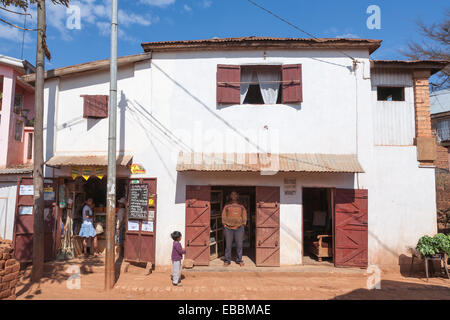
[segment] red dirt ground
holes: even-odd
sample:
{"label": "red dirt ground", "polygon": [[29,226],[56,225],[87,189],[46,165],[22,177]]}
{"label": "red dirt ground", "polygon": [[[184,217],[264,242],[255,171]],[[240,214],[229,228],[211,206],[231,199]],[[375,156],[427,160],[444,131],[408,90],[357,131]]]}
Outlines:
{"label": "red dirt ground", "polygon": [[[40,285],[30,285],[29,279],[30,267],[25,270],[16,289],[17,299],[58,299],[62,300],[69,299],[93,300],[98,299],[219,299],[235,299],[240,300],[255,299],[259,300],[270,299],[444,299],[450,300],[450,280],[441,275],[430,278],[428,284],[422,273],[416,273],[412,277],[404,276],[396,272],[381,273],[381,289],[367,290],[366,285],[368,277],[364,270],[346,270],[334,269],[330,272],[316,266],[300,269],[278,269],[281,271],[251,271],[239,272],[234,270],[224,271],[183,270],[182,287],[173,287],[170,280],[170,269],[160,268],[148,275],[144,268],[130,266],[128,272],[121,271],[114,289],[108,293],[104,291],[103,261],[91,259],[87,262],[81,261],[46,264],[46,274]],[[67,285],[70,274],[66,272],[69,265],[80,266],[80,289],[69,289]]]}

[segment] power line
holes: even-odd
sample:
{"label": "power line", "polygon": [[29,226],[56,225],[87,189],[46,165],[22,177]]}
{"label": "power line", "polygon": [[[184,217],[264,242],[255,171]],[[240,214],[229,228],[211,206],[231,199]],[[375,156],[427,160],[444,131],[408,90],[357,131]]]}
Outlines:
{"label": "power line", "polygon": [[[247,0],[248,2],[262,10],[278,19],[299,31],[309,36],[313,39],[319,41],[321,40],[312,34],[302,29],[296,25],[287,20],[283,18],[271,11],[263,7],[259,4],[251,0]],[[338,52],[340,52],[355,62],[357,60],[348,54],[342,51],[338,50]]]}

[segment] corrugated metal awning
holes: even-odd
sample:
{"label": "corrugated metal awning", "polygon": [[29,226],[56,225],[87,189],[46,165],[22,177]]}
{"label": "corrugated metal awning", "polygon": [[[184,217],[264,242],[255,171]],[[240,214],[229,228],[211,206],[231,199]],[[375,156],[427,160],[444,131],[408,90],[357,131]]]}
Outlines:
{"label": "corrugated metal awning", "polygon": [[29,174],[33,173],[33,168],[31,167],[11,167],[7,168],[0,168],[0,175],[19,174]]}
{"label": "corrugated metal awning", "polygon": [[[50,159],[46,162],[46,165],[55,167],[58,166],[107,166],[108,162],[107,155],[97,156],[65,156],[59,155],[61,156],[55,156]],[[122,166],[127,166],[131,163],[132,157],[131,155],[118,155],[117,158],[117,165]]]}
{"label": "corrugated metal awning", "polygon": [[364,171],[355,154],[309,154],[287,153],[277,154],[255,153],[186,153],[180,152],[177,164],[177,171],[225,171],[248,172],[268,171],[291,172],[331,172],[354,173],[362,173]]}

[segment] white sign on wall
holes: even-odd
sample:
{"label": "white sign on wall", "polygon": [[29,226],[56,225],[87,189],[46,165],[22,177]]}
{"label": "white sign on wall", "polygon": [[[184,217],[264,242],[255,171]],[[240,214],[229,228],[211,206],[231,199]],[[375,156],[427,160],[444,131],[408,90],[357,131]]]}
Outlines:
{"label": "white sign on wall", "polygon": [[296,195],[296,179],[294,178],[285,178],[284,181],[284,191],[285,195],[287,195],[291,196]]}
{"label": "white sign on wall", "polygon": [[33,191],[34,191],[33,185],[20,185],[19,194],[20,195],[33,195]]}

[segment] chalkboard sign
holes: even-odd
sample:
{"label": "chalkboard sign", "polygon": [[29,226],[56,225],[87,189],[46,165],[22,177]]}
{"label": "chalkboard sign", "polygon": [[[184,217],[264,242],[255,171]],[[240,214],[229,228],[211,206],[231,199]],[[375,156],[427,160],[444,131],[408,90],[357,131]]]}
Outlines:
{"label": "chalkboard sign", "polygon": [[129,197],[129,213],[128,219],[147,219],[148,193],[148,184],[130,184]]}

